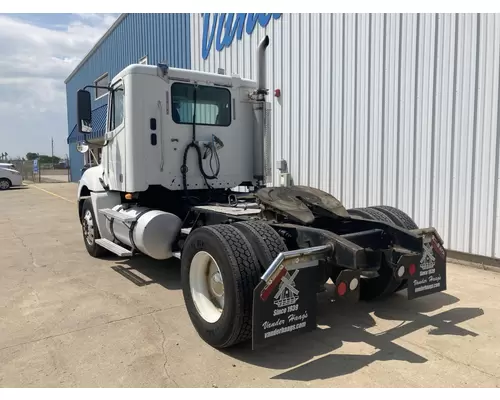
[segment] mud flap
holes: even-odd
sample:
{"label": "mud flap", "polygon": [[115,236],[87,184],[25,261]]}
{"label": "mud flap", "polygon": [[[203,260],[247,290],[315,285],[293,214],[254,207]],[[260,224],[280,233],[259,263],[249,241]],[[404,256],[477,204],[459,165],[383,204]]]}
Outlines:
{"label": "mud flap", "polygon": [[276,273],[270,282],[262,280],[254,290],[253,305],[252,349],[258,347],[292,334],[311,331],[316,329],[317,300],[316,295],[318,268],[302,268],[289,271],[282,266]]}
{"label": "mud flap", "polygon": [[431,233],[426,233],[423,239],[423,250],[420,256],[405,259],[404,264],[408,272],[408,299],[410,300],[428,295],[434,293],[443,291],[447,289],[446,272],[446,252],[439,240]]}

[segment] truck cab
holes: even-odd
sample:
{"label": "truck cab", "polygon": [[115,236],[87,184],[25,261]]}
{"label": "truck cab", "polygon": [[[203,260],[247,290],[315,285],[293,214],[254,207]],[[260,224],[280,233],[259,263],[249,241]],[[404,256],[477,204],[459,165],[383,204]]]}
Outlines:
{"label": "truck cab", "polygon": [[[160,186],[171,191],[208,189],[208,185],[218,189],[225,189],[248,183],[255,184],[253,158],[254,132],[257,122],[254,112],[255,103],[250,96],[256,89],[256,82],[231,76],[171,68],[162,65],[156,66],[135,64],[127,67],[114,77],[109,87],[107,121],[102,152],[102,161],[100,166],[88,169],[85,174],[92,175],[93,189],[103,186],[97,182],[100,178],[105,187],[112,191],[132,193],[146,192],[150,186]],[[79,91],[79,110],[90,110],[90,92]],[[91,114],[80,114],[79,126],[91,133]],[[185,149],[192,142],[194,150],[189,152],[185,161]],[[87,180],[85,176],[81,178],[84,185]],[[198,148],[202,157],[199,161]]]}
{"label": "truck cab", "polygon": [[[129,65],[114,77],[107,88],[108,100],[106,130],[100,146],[102,154],[100,164],[85,170],[79,182],[78,193],[78,209],[88,250],[93,255],[100,254],[106,248],[118,254],[130,254],[128,250],[116,249],[118,225],[147,214],[157,222],[141,219],[146,225],[140,228],[154,232],[155,240],[142,241],[144,232],[140,233],[142,246],[135,241],[132,234],[123,233],[121,243],[155,258],[164,259],[173,256],[172,245],[179,232],[181,222],[188,214],[193,205],[202,205],[210,202],[226,203],[233,187],[262,187],[270,172],[269,162],[270,158],[269,105],[265,100],[265,64],[260,62],[257,81],[226,75],[174,68],[161,64],[155,66],[139,64]],[[86,140],[77,147],[88,151],[90,143],[95,149],[96,141],[86,142],[92,131],[91,96],[87,86],[77,92],[77,125]],[[267,36],[257,50],[262,55],[269,42]],[[130,226],[124,230],[132,232]]]}

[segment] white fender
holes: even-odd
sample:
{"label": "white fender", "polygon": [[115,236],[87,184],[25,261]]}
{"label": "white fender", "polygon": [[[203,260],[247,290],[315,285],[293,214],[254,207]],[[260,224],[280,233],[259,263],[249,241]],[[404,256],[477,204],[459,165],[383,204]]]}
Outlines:
{"label": "white fender", "polygon": [[81,191],[84,186],[88,188],[90,192],[101,192],[105,191],[98,178],[103,178],[104,174],[103,168],[101,165],[97,165],[86,170],[83,174],[80,180],[78,188],[78,200],[80,200],[81,195]]}
{"label": "white fender", "polygon": [[79,183],[77,197],[79,203],[83,198],[88,197],[88,193],[82,193],[82,188],[85,187],[89,190],[98,230],[102,238],[113,240],[113,236],[106,228],[106,217],[97,210],[105,208],[112,208],[121,203],[120,193],[115,192],[106,191],[99,180],[99,179],[104,177],[102,165],[97,165],[86,170],[82,176]]}

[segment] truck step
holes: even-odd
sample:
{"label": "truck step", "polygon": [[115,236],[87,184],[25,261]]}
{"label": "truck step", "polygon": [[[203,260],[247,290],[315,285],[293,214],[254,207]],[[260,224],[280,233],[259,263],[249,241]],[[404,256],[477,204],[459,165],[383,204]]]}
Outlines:
{"label": "truck step", "polygon": [[95,243],[100,246],[121,257],[130,257],[132,256],[132,252],[113,242],[107,239],[103,238],[99,239],[96,239]]}
{"label": "truck step", "polygon": [[103,209],[100,209],[99,212],[104,215],[108,217],[112,218],[124,223],[128,223],[136,221],[137,217],[132,217],[114,210],[107,208]]}
{"label": "truck step", "polygon": [[191,233],[192,228],[182,228],[181,231],[181,233],[188,235],[189,235],[190,231]]}
{"label": "truck step", "polygon": [[174,252],[173,254],[173,258],[174,257],[178,259],[181,259],[181,252]]}

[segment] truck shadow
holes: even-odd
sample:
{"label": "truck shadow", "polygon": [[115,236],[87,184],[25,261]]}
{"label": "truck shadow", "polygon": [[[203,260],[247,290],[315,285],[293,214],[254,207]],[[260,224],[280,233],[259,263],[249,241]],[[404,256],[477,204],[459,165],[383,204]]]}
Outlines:
{"label": "truck shadow", "polygon": [[181,290],[180,261],[175,258],[167,260],[155,260],[146,256],[138,255],[135,257],[121,261],[111,267],[115,271],[138,286],[145,286],[153,284],[158,284],[169,290]]}
{"label": "truck shadow", "polygon": [[[460,299],[443,292],[408,302],[404,297],[407,292],[401,292],[386,300],[370,303],[359,303],[352,305],[341,302],[332,302],[328,293],[319,294],[318,315],[317,319],[318,329],[312,332],[281,339],[277,338],[266,347],[252,351],[250,343],[224,351],[227,355],[248,363],[271,369],[292,369],[276,376],[271,379],[306,381],[318,379],[326,379],[350,374],[376,361],[398,360],[413,363],[425,363],[428,359],[394,342],[397,339],[422,329],[427,329],[428,335],[479,336],[475,333],[456,325],[482,315],[484,311],[479,308],[470,308],[456,307],[431,316],[425,315],[456,303]],[[350,348],[349,343],[359,343],[364,345],[356,347],[368,354],[326,354],[343,347]],[[379,321],[379,325],[388,325],[387,329],[379,327],[372,315],[383,321]],[[397,325],[389,321],[400,321]]]}
{"label": "truck shadow", "polygon": [[[265,347],[253,351],[249,342],[223,351],[227,355],[247,363],[266,368],[288,370],[271,378],[285,380],[308,381],[318,379],[326,379],[350,374],[376,361],[398,360],[413,363],[426,363],[427,359],[395,342],[395,340],[422,329],[429,335],[469,336],[476,337],[478,334],[457,325],[485,314],[481,308],[449,307],[459,302],[459,298],[443,292],[410,301],[406,300],[406,291],[400,292],[385,300],[366,303],[362,302],[351,304],[331,301],[333,285],[328,285],[328,290],[318,295],[317,329],[313,332],[281,338],[277,337]],[[144,256],[136,257],[118,262],[111,268],[138,286],[158,284],[169,290],[181,290],[180,265],[179,260],[156,261]],[[348,349],[351,343],[360,343],[363,354],[327,354],[344,347]],[[444,307],[449,308],[439,313],[434,313]]]}

